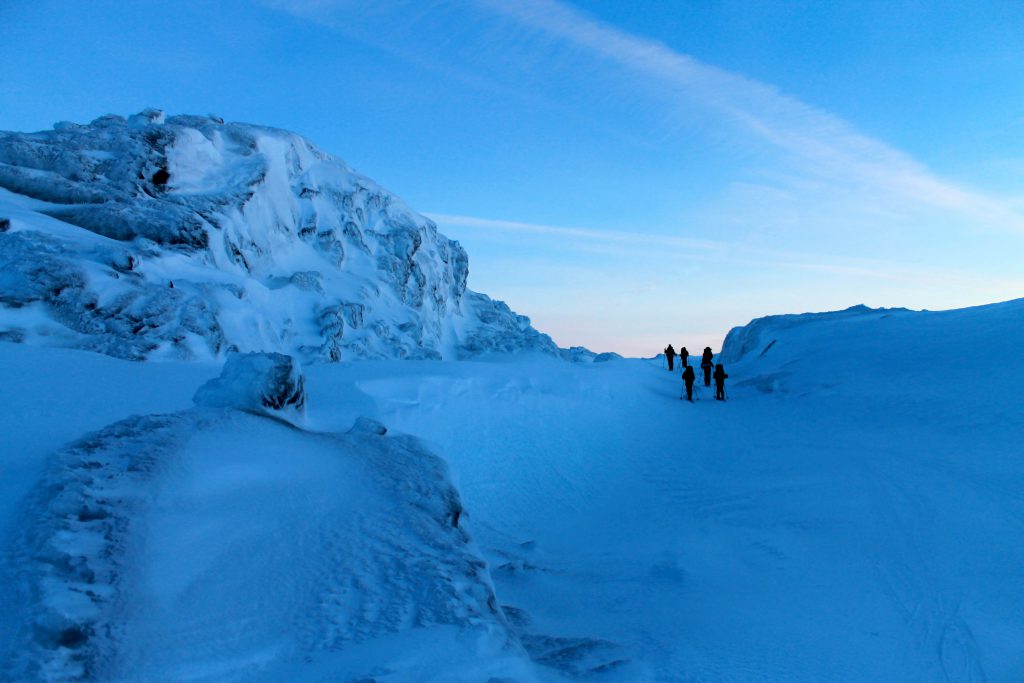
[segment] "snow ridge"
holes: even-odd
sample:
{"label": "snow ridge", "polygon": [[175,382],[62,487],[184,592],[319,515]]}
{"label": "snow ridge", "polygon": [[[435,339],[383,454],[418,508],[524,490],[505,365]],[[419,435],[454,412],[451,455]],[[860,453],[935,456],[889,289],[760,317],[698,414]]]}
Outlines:
{"label": "snow ridge", "polygon": [[731,329],[724,340],[720,359],[724,363],[734,363],[749,357],[754,353],[766,354],[776,342],[779,334],[789,329],[822,322],[828,322],[860,317],[885,317],[895,314],[906,313],[910,310],[903,308],[884,308],[874,309],[861,304],[838,311],[775,315],[758,318],[743,326],[738,326]]}
{"label": "snow ridge", "polygon": [[85,125],[62,122],[49,131],[29,134],[0,131],[0,339],[86,348],[126,359],[219,357],[232,350],[289,352],[309,361],[348,358],[456,358],[492,351],[534,350],[556,355],[556,344],[503,304],[466,289],[468,258],[462,246],[439,233],[434,223],[406,207],[401,200],[293,132],[199,116],[166,116],[155,109],[127,118],[109,114]]}

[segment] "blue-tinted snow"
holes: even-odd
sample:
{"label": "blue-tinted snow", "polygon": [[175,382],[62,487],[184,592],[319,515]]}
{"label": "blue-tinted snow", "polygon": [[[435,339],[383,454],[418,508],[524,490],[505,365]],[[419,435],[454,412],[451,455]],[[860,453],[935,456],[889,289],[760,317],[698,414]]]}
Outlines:
{"label": "blue-tinted snow", "polygon": [[502,303],[466,289],[468,258],[461,246],[438,232],[435,224],[405,206],[401,200],[293,132],[196,116],[171,116],[150,110],[129,119],[107,115],[87,125],[58,124],[54,130],[29,134],[0,131],[0,218],[11,222],[0,238],[0,339],[84,348],[123,358],[221,359],[228,351],[278,351],[317,361],[357,358],[457,358],[486,352],[528,349],[557,354],[555,343]]}

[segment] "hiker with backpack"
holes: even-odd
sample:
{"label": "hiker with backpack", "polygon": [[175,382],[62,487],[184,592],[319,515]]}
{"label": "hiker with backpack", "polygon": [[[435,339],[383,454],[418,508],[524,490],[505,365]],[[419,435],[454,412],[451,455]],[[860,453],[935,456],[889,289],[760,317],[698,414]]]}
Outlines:
{"label": "hiker with backpack", "polygon": [[680,363],[682,367],[688,367],[688,360],[689,352],[684,345],[679,352]]}
{"label": "hiker with backpack", "polygon": [[705,347],[703,352],[701,364],[704,374],[704,384],[706,387],[710,387],[713,364],[713,353],[710,347]]}
{"label": "hiker with backpack", "polygon": [[714,376],[716,388],[715,393],[715,398],[718,400],[725,400],[724,380],[728,378],[728,374],[725,373],[723,365],[720,363],[715,366]]}
{"label": "hiker with backpack", "polygon": [[686,394],[687,400],[692,401],[693,387],[695,379],[695,373],[692,366],[686,365],[682,374],[682,378],[685,384]]}
{"label": "hiker with backpack", "polygon": [[670,343],[664,351],[667,360],[668,370],[672,371],[674,367],[674,363],[675,351]]}

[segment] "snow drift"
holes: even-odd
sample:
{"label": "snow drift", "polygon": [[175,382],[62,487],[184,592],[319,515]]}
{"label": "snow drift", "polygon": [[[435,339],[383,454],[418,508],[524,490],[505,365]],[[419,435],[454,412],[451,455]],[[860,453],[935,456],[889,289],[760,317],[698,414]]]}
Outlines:
{"label": "snow drift", "polygon": [[557,354],[555,343],[502,303],[466,289],[468,258],[461,246],[438,232],[434,223],[407,208],[399,199],[297,135],[280,130],[198,116],[168,116],[149,109],[127,119],[109,114],[86,125],[61,122],[53,130],[31,134],[0,132],[0,339],[74,346],[129,359],[219,357],[232,350],[281,352],[319,361],[347,358],[455,358],[490,351],[535,350]]}
{"label": "snow drift", "polygon": [[[233,356],[221,377],[197,392],[197,408],[169,414],[130,417],[82,438],[60,451],[24,511],[23,533],[15,548],[22,629],[1,662],[4,680],[288,680],[316,677],[317,666],[326,666],[335,680],[362,680],[389,673],[401,680],[419,679],[432,666],[445,669],[462,657],[468,665],[487,651],[486,664],[473,664],[471,680],[522,656],[495,599],[487,569],[460,523],[462,504],[443,461],[412,436],[390,436],[379,422],[362,418],[346,433],[312,433],[249,411],[256,400],[261,411],[272,410],[262,398],[300,395],[304,379],[284,356]],[[362,642],[402,642],[384,654],[362,652]],[[439,638],[452,640],[438,650],[418,641],[429,627],[435,647]],[[410,660],[410,648],[423,650]]]}
{"label": "snow drift", "polygon": [[807,326],[812,328],[823,323],[828,324],[849,319],[856,319],[860,321],[888,317],[894,314],[912,313],[906,308],[885,309],[875,309],[862,305],[857,305],[840,311],[805,313],[767,316],[753,320],[746,325],[732,328],[724,340],[720,361],[732,364],[755,354],[762,358],[774,345],[777,340],[789,330]]}

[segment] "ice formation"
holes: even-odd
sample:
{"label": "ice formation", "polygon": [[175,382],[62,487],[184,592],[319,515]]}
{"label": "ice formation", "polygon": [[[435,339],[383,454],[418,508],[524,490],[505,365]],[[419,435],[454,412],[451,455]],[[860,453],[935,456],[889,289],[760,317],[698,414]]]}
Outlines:
{"label": "ice formation", "polygon": [[501,302],[467,289],[468,257],[461,245],[439,233],[434,223],[406,207],[398,198],[293,132],[199,116],[167,116],[155,109],[127,118],[108,114],[87,125],[61,122],[50,131],[29,134],[0,131],[0,339],[37,342],[88,349],[127,359],[223,357],[228,351],[288,353],[306,360],[339,360],[343,358],[458,358],[485,352],[531,350],[556,354],[556,344]]}

